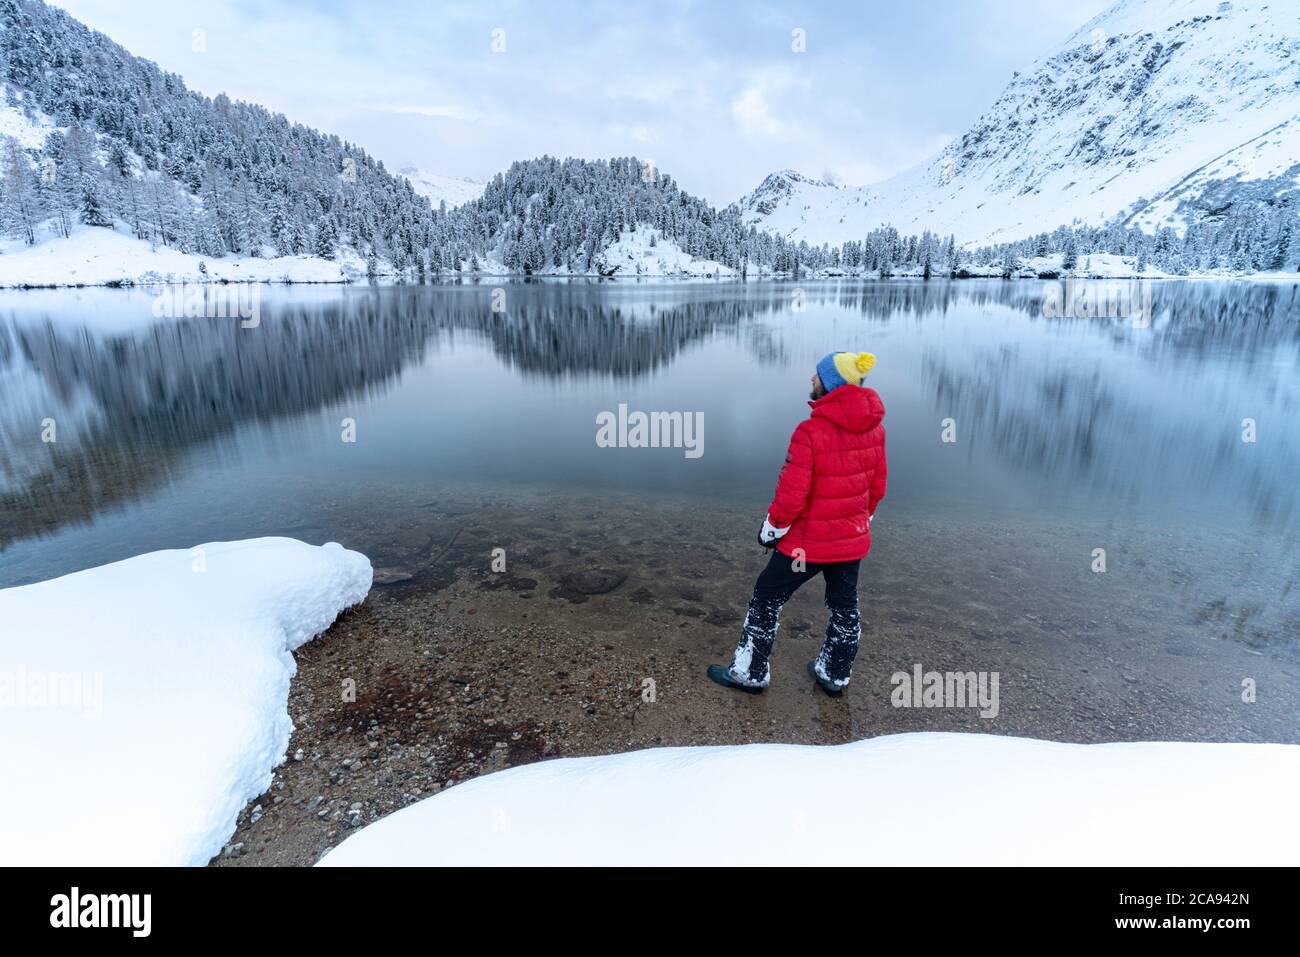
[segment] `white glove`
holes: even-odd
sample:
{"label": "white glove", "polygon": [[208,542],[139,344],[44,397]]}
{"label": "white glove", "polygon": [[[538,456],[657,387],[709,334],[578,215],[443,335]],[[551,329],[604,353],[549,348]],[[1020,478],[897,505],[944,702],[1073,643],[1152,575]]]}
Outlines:
{"label": "white glove", "polygon": [[759,543],[765,547],[774,547],[776,541],[786,534],[789,530],[789,526],[783,528],[779,528],[773,525],[769,515],[766,516],[758,537]]}

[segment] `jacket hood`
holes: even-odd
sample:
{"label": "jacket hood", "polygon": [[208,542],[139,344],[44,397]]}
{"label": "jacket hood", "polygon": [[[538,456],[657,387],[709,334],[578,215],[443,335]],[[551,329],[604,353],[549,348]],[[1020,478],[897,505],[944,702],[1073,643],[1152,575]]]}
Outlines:
{"label": "jacket hood", "polygon": [[808,403],[812,410],[811,417],[828,419],[840,428],[853,432],[867,432],[880,425],[885,413],[885,408],[877,392],[873,389],[846,384],[834,389],[820,398]]}

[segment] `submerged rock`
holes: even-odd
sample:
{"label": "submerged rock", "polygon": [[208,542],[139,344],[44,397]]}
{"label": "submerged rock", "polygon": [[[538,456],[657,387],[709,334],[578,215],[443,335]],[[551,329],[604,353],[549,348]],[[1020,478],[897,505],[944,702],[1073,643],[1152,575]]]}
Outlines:
{"label": "submerged rock", "polygon": [[574,603],[582,603],[591,596],[609,593],[619,587],[627,578],[626,573],[610,569],[594,568],[570,572],[561,577],[560,585],[550,591],[551,597],[563,597]]}
{"label": "submerged rock", "polygon": [[384,567],[374,570],[373,586],[378,587],[396,584],[412,580],[414,576],[411,572],[404,569],[392,567]]}

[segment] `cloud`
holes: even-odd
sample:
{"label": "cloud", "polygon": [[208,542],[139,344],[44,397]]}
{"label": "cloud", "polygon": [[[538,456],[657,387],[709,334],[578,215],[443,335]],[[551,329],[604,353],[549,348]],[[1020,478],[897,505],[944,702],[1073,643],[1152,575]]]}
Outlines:
{"label": "cloud", "polygon": [[647,144],[654,142],[655,137],[649,128],[641,124],[629,125],[615,123],[608,127],[609,131],[615,135],[636,143]]}
{"label": "cloud", "polygon": [[767,91],[761,86],[752,86],[745,89],[737,100],[732,105],[731,112],[746,133],[768,136],[780,136],[784,131],[782,125],[772,116],[767,97]]}
{"label": "cloud", "polygon": [[731,114],[744,132],[750,135],[769,137],[792,137],[798,134],[803,124],[799,118],[801,106],[793,100],[804,98],[792,94],[806,94],[813,86],[811,78],[793,69],[770,67],[752,75],[731,105]]}
{"label": "cloud", "polygon": [[443,105],[421,105],[417,104],[403,105],[394,105],[382,104],[370,107],[380,112],[402,115],[414,115],[437,118],[448,118],[466,122],[480,121],[484,119],[481,113],[468,107],[451,104]]}
{"label": "cloud", "polygon": [[[649,155],[684,187],[722,206],[751,189],[774,169],[793,168],[815,176],[829,169],[851,185],[874,181],[918,163],[936,150],[936,138],[967,126],[990,104],[1011,74],[1064,38],[1110,0],[938,0],[936,17],[918,22],[914,9],[837,0],[811,5],[780,0],[740,0],[728,5],[669,0],[643,5],[590,0],[553,0],[545,5],[499,0],[428,5],[421,0],[387,0],[380,14],[366,0],[53,0],[77,18],[180,76],[195,90],[249,100],[361,145],[388,164],[413,162],[430,172],[486,179],[515,160],[543,154],[580,156]],[[208,29],[208,53],[197,56],[189,46],[194,27]],[[792,52],[789,32],[796,26],[807,30],[808,53]],[[506,53],[492,54],[489,34],[498,27],[507,31]]]}

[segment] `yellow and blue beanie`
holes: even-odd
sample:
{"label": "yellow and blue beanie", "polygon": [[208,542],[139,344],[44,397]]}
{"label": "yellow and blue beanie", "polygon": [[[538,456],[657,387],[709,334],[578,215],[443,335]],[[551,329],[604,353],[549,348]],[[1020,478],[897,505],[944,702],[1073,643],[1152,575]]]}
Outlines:
{"label": "yellow and blue beanie", "polygon": [[824,388],[828,393],[845,384],[860,385],[863,378],[873,367],[877,358],[871,353],[832,352],[828,354],[819,361],[816,368],[820,380]]}

